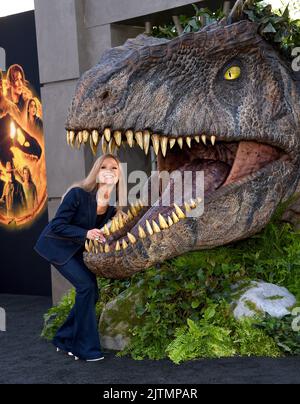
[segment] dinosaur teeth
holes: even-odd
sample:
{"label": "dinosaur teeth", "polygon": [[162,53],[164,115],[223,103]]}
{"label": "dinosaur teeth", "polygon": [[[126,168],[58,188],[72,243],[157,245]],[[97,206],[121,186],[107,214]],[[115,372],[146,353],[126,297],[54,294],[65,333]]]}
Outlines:
{"label": "dinosaur teeth", "polygon": [[179,219],[182,219],[186,217],[185,215],[179,206],[175,203],[174,204],[175,210],[177,215]]}
{"label": "dinosaur teeth", "polygon": [[153,235],[154,233],[153,229],[152,229],[151,225],[147,219],[146,221],[146,227],[149,234],[149,235]]}
{"label": "dinosaur teeth", "polygon": [[138,226],[139,237],[142,238],[142,239],[147,237],[147,236],[144,230],[141,226]]}
{"label": "dinosaur teeth", "polygon": [[103,133],[105,138],[108,143],[110,142],[111,138],[111,130],[109,128],[105,128],[107,129],[104,129],[104,133]]}
{"label": "dinosaur teeth", "polygon": [[[116,150],[118,151],[121,146],[127,144],[128,144],[131,149],[136,143],[148,156],[151,143],[155,154],[158,156],[160,149],[163,157],[166,157],[168,150],[168,145],[170,150],[176,145],[182,150],[185,144],[186,144],[188,148],[192,148],[192,140],[194,139],[197,144],[202,143],[207,146],[207,137],[213,147],[216,143],[216,135],[195,135],[171,137],[165,135],[153,134],[147,129],[134,132],[130,129],[123,132],[120,130],[113,131],[109,128],[105,128],[102,136],[99,130],[95,129],[90,132],[87,130],[78,131],[77,134],[72,130],[66,130],[66,140],[68,145],[73,148],[75,146],[80,149],[81,144],[85,144],[89,141],[91,149],[94,155],[96,155],[98,145],[101,144],[102,151],[104,154],[108,152],[114,154]],[[124,132],[124,138],[122,135]]]}
{"label": "dinosaur teeth", "polygon": [[152,138],[153,148],[156,155],[158,155],[160,146],[159,136],[157,135],[153,135]]}
{"label": "dinosaur teeth", "polygon": [[115,141],[118,146],[121,146],[122,140],[122,133],[119,131],[115,131],[114,133],[114,137]]}
{"label": "dinosaur teeth", "polygon": [[118,240],[115,247],[115,251],[120,251],[121,249],[120,243]]}
{"label": "dinosaur teeth", "polygon": [[156,220],[152,220],[152,226],[153,230],[155,233],[159,233],[161,230],[157,223],[154,221]]}
{"label": "dinosaur teeth", "polygon": [[181,150],[183,147],[183,138],[181,137],[180,136],[177,140],[178,144]]}
{"label": "dinosaur teeth", "polygon": [[143,136],[142,132],[138,131],[140,132],[136,132],[135,135],[136,140],[141,149],[143,150]]}
{"label": "dinosaur teeth", "polygon": [[146,132],[145,130],[143,135],[144,143],[144,150],[146,155],[147,155],[149,150],[150,144],[150,133],[147,129]]}
{"label": "dinosaur teeth", "polygon": [[162,229],[167,229],[169,227],[166,221],[162,215],[160,213],[159,215],[159,224]]}
{"label": "dinosaur teeth", "polygon": [[136,238],[129,232],[128,231],[127,236],[129,240],[132,244],[136,243]]}
{"label": "dinosaur teeth", "polygon": [[132,149],[134,142],[134,138],[133,131],[129,130],[127,130],[125,134],[126,138],[127,138],[127,142]]}
{"label": "dinosaur teeth", "polygon": [[168,143],[168,138],[166,137],[162,137],[161,140],[161,147],[162,153],[164,157],[166,156]]}

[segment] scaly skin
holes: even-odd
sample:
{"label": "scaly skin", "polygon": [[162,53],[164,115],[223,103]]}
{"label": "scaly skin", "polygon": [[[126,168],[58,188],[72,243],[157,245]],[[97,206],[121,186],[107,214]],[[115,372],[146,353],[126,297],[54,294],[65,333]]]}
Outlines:
{"label": "scaly skin", "polygon": [[[199,217],[189,217],[185,207],[181,203],[182,217],[177,223],[171,223],[152,235],[147,232],[146,220],[159,222],[158,217],[159,212],[167,220],[174,208],[150,206],[139,212],[133,210],[135,221],[128,223],[118,232],[114,232],[108,237],[109,253],[98,247],[87,246],[91,251],[84,254],[85,264],[97,275],[112,278],[124,278],[160,262],[188,251],[210,248],[246,238],[260,231],[268,222],[279,203],[293,194],[299,181],[300,165],[300,87],[288,62],[268,43],[257,32],[257,25],[247,20],[238,20],[232,15],[227,19],[209,26],[196,33],[185,34],[171,41],[141,36],[126,42],[124,46],[107,51],[97,65],[83,75],[78,84],[66,124],[69,144],[86,143],[95,129],[92,145],[94,151],[106,128],[116,132],[116,141],[124,140],[126,130],[132,130],[147,151],[147,136],[154,134],[167,139],[184,139],[183,150],[177,143],[172,150],[170,144],[165,158],[163,151],[163,139],[158,154],[159,168],[171,171],[179,167],[183,172],[190,162],[193,168],[203,169],[207,178],[204,204],[204,214]],[[227,69],[233,66],[240,66],[241,76],[234,80],[225,80],[224,75]],[[146,236],[139,237],[138,224],[145,230]],[[184,143],[191,136],[191,148]],[[134,235],[134,239],[126,237],[127,231]],[[205,137],[206,146],[200,141],[203,133]],[[126,242],[124,250],[122,246],[123,238]],[[121,250],[116,243],[118,239],[121,244]],[[116,146],[112,140],[109,147]],[[197,155],[201,160],[196,164]]]}

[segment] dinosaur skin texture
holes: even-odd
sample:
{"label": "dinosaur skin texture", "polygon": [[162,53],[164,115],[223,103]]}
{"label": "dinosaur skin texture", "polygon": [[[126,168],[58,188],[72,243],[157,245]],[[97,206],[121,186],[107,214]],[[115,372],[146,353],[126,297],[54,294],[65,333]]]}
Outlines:
{"label": "dinosaur skin texture", "polygon": [[[226,18],[195,33],[184,34],[172,41],[143,36],[128,41],[122,46],[107,51],[97,65],[83,75],[78,84],[66,124],[68,142],[72,145],[90,142],[93,150],[101,142],[104,149],[109,145],[110,150],[127,141],[132,146],[132,137],[146,153],[152,142],[157,155],[159,169],[168,171],[203,170],[205,175],[204,214],[198,217],[189,217],[189,210],[201,203],[191,188],[190,197],[196,202],[187,201],[178,208],[162,206],[136,206],[131,208],[131,220],[125,223],[115,222],[108,235],[105,249],[97,244],[88,244],[84,257],[87,267],[98,276],[113,278],[126,278],[155,264],[190,251],[211,248],[246,238],[260,231],[268,222],[278,204],[293,194],[299,181],[300,165],[300,88],[289,63],[275,48],[258,34],[256,24],[245,19],[237,20]],[[224,77],[231,67],[240,67],[240,76],[230,81]]]}

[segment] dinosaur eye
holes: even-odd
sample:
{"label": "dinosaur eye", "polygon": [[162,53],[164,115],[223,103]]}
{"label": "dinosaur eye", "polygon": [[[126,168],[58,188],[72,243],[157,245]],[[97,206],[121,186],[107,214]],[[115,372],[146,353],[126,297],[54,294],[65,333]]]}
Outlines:
{"label": "dinosaur eye", "polygon": [[225,80],[234,80],[240,77],[241,73],[241,68],[238,66],[231,66],[231,67],[227,69],[224,75]]}

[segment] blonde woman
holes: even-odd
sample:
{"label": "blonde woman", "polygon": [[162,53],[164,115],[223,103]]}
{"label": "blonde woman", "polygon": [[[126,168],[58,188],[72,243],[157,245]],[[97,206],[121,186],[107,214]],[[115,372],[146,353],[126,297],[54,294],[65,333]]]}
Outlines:
{"label": "blonde woman", "polygon": [[[83,261],[84,246],[86,239],[95,240],[106,242],[104,234],[100,230],[113,216],[121,212],[121,207],[126,205],[125,183],[121,163],[117,157],[108,154],[98,158],[86,179],[72,185],[62,197],[62,201],[55,216],[42,232],[34,248],[39,254],[54,265],[61,274],[73,284],[76,289],[76,297],[75,304],[66,320],[54,337],[53,342],[58,351],[64,351],[71,356],[88,361],[98,361],[104,359],[101,350],[95,311],[95,305],[98,300],[98,290],[96,276],[88,270]],[[109,205],[111,194],[115,189],[116,193],[117,207]]]}

